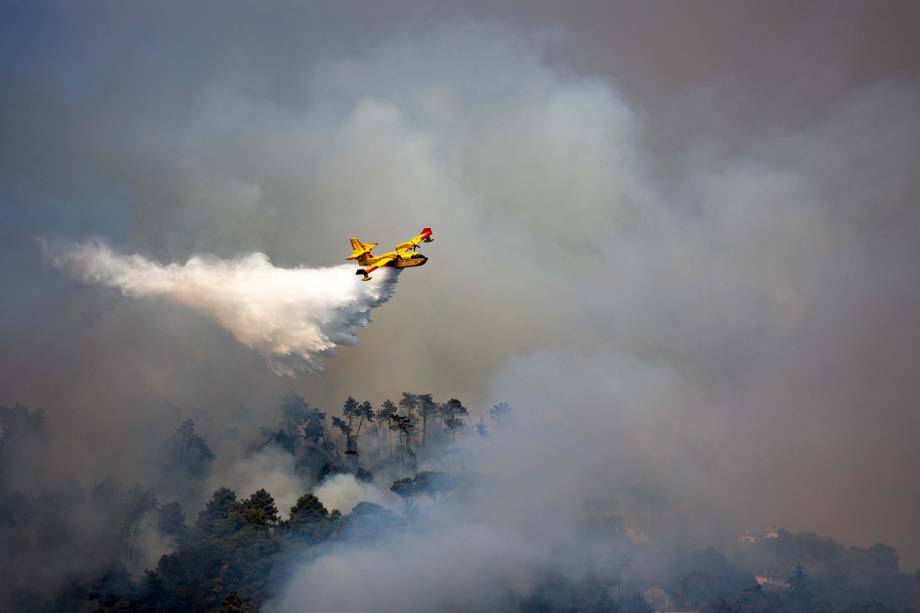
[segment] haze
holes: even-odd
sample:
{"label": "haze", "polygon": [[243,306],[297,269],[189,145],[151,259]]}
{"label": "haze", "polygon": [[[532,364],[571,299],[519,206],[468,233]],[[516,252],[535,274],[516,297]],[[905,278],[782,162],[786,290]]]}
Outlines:
{"label": "haze", "polygon": [[[496,458],[506,483],[521,483],[483,523],[499,531],[536,495],[535,469],[552,493],[538,499],[560,506],[636,486],[668,492],[687,534],[702,542],[732,531],[778,526],[827,534],[847,544],[891,543],[900,551],[902,571],[920,566],[920,410],[920,273],[920,211],[917,204],[920,156],[920,8],[911,2],[471,3],[5,3],[0,12],[0,207],[0,342],[0,404],[45,408],[55,450],[16,479],[28,491],[70,477],[88,485],[111,475],[129,483],[150,473],[151,432],[170,431],[177,406],[207,434],[266,422],[262,411],[291,389],[328,410],[349,394],[378,402],[409,389],[463,399],[475,416],[498,401],[510,402],[523,426]],[[342,265],[351,234],[389,248],[426,226],[435,230],[426,266],[402,273],[394,295],[358,333],[358,343],[323,361],[324,372],[280,376],[249,346],[206,314],[156,297],[134,299],[73,278],[47,263],[39,241],[99,242],[167,266],[197,256],[231,259],[264,252],[280,268]],[[512,543],[499,570],[511,568],[533,553]],[[435,543],[407,544],[422,568]]]}

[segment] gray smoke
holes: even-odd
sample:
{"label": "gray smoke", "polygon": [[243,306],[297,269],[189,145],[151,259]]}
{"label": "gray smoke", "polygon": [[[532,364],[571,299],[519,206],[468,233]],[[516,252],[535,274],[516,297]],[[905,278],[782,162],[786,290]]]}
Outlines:
{"label": "gray smoke", "polygon": [[[11,77],[2,97],[4,214],[2,275],[7,282],[0,339],[15,350],[0,355],[0,389],[7,402],[47,406],[60,449],[36,468],[74,457],[88,483],[114,470],[127,481],[143,476],[138,452],[162,414],[125,409],[140,397],[205,408],[195,421],[211,441],[229,425],[271,424],[273,406],[288,384],[328,411],[349,394],[377,402],[409,390],[462,399],[479,411],[502,399],[513,405],[517,423],[490,448],[479,449],[482,494],[434,528],[389,545],[410,572],[447,578],[452,555],[465,562],[457,584],[434,579],[412,600],[435,607],[448,600],[491,609],[498,585],[526,586],[530,572],[559,543],[580,543],[571,527],[599,502],[638,488],[668,500],[652,528],[695,543],[770,525],[825,533],[849,544],[893,543],[908,570],[920,561],[918,455],[920,256],[917,162],[920,157],[915,9],[783,4],[659,3],[652,10],[604,3],[576,10],[540,1],[480,8],[380,9],[371,3],[339,12],[271,6],[256,20],[247,10],[121,7],[114,13],[55,9],[58,27],[17,42],[25,69]],[[162,266],[151,262],[189,262],[194,253],[216,254],[200,264],[230,271],[235,253],[263,252],[288,276],[301,261],[330,266],[346,255],[349,234],[387,244],[424,225],[439,235],[429,264],[400,278],[401,303],[377,311],[358,348],[327,362],[324,374],[280,381],[211,322],[160,298],[124,301],[42,269],[30,236],[105,236],[123,252],[149,254],[151,261],[126,261],[185,282],[187,265]],[[332,552],[299,574],[282,604],[293,608],[306,591],[317,603],[406,603],[399,592],[334,572],[348,560],[374,567],[387,548]],[[293,496],[284,463],[226,458],[228,483],[252,489],[261,465],[285,502]],[[238,335],[231,325],[243,311],[202,311],[275,361],[283,336]],[[152,46],[136,55],[120,53],[140,39],[150,32]]]}

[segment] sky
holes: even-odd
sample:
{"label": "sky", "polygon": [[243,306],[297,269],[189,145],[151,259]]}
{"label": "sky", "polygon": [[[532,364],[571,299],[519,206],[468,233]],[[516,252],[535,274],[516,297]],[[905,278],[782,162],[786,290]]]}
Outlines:
{"label": "sky", "polygon": [[[851,544],[891,543],[900,550],[904,570],[920,566],[918,452],[920,373],[915,351],[920,339],[920,212],[916,203],[920,154],[919,8],[912,2],[348,2],[50,3],[10,1],[0,6],[0,284],[0,404],[46,408],[57,446],[41,475],[50,482],[71,475],[90,483],[112,472],[126,480],[143,474],[150,429],[169,431],[180,413],[212,437],[230,427],[263,425],[285,391],[294,390],[324,409],[335,409],[348,394],[377,403],[409,390],[462,399],[477,412],[505,400],[530,424],[516,444],[569,494],[641,485],[668,490],[685,507],[709,518],[687,528],[707,535],[714,527],[813,530]],[[356,345],[322,359],[323,370],[286,376],[210,314],[158,296],[133,297],[67,274],[50,262],[41,245],[94,241],[166,266],[198,256],[229,260],[261,252],[278,268],[342,265],[352,234],[387,247],[427,227],[435,231],[425,267],[403,273],[391,299],[374,310]],[[565,452],[534,447],[557,436]]]}

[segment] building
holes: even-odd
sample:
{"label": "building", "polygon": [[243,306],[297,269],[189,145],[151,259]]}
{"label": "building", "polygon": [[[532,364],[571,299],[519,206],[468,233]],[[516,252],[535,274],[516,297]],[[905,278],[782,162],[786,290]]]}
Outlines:
{"label": "building", "polygon": [[759,543],[764,540],[771,540],[779,538],[779,533],[776,527],[774,525],[771,529],[762,535],[751,532],[745,532],[740,534],[737,538],[737,542],[747,544],[754,544]]}
{"label": "building", "polygon": [[778,589],[789,589],[790,585],[787,581],[764,574],[755,576],[756,583],[762,587]]}
{"label": "building", "polygon": [[751,544],[755,544],[760,542],[761,537],[752,533],[740,533],[737,539],[738,543]]}

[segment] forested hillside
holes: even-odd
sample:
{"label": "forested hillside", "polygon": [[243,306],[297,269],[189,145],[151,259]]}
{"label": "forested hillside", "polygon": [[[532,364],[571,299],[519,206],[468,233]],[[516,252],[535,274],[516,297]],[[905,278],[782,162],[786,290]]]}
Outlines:
{"label": "forested hillside", "polygon": [[[406,539],[434,540],[452,534],[443,522],[462,523],[457,510],[488,493],[488,467],[476,466],[476,452],[501,443],[502,432],[520,423],[509,405],[499,404],[475,418],[459,400],[437,401],[431,395],[404,393],[397,403],[385,400],[377,406],[348,397],[340,413],[332,416],[290,393],[278,407],[277,421],[258,432],[229,434],[247,440],[248,455],[284,454],[304,487],[293,505],[282,507],[269,487],[240,492],[225,487],[203,492],[218,459],[191,419],[182,419],[166,442],[155,483],[125,484],[106,479],[87,490],[72,482],[38,495],[24,495],[13,486],[30,467],[29,456],[45,452],[46,414],[20,406],[0,409],[0,539],[3,611],[205,611],[310,610],[309,591],[304,597],[296,586],[330,558],[355,588],[376,578],[361,575],[364,564],[353,552],[384,552],[387,564],[399,569]],[[782,530],[698,549],[676,547],[651,524],[637,531],[636,517],[615,512],[624,505],[610,500],[608,509],[594,507],[581,519],[581,540],[537,564],[525,583],[503,585],[490,596],[497,609],[536,612],[577,611],[641,612],[660,608],[714,612],[775,611],[907,612],[916,610],[920,599],[920,573],[902,574],[895,549],[881,544],[868,548],[848,547],[814,534],[795,534]],[[319,497],[350,488],[354,493],[347,509],[328,508]],[[433,579],[408,567],[398,578],[406,587]],[[668,504],[642,492],[623,494],[650,506]],[[362,494],[378,501],[358,500]]]}

